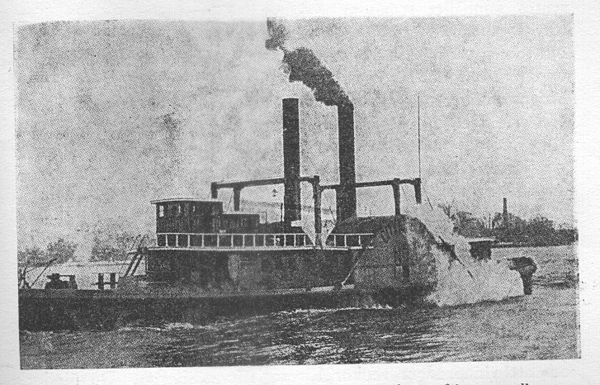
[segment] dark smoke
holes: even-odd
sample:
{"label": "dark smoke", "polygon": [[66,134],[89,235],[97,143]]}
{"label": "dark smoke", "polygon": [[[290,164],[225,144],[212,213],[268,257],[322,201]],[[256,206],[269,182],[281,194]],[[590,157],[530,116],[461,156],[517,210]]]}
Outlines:
{"label": "dark smoke", "polygon": [[274,19],[267,19],[267,26],[269,37],[265,43],[266,48],[272,50],[281,49],[284,53],[283,62],[289,67],[289,81],[294,82],[299,81],[312,89],[316,100],[323,103],[328,106],[335,106],[343,104],[351,104],[350,100],[339,84],[334,78],[332,72],[325,67],[310,49],[301,47],[292,51],[287,50],[284,45],[287,37],[287,32],[284,25],[279,23]]}
{"label": "dark smoke", "polygon": [[284,44],[287,37],[287,32],[284,25],[279,23],[274,19],[267,18],[267,27],[270,38],[265,41],[265,47],[270,50],[274,50],[281,49],[285,51]]}

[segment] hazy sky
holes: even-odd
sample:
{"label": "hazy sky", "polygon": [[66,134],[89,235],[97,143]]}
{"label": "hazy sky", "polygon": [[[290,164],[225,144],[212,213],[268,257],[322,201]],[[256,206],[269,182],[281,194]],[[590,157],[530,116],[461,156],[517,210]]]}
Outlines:
{"label": "hazy sky", "polygon": [[[324,183],[337,183],[337,110],[314,101],[311,91],[301,84],[290,84],[281,63],[283,53],[265,49],[266,22],[230,23],[204,22],[113,21],[102,22],[36,24],[19,27],[15,47],[18,98],[17,127],[18,236],[20,244],[44,244],[55,237],[73,234],[84,238],[92,229],[117,223],[123,230],[143,231],[153,227],[154,212],[149,200],[167,196],[208,197],[210,181],[282,176],[281,131],[281,98],[298,96],[300,104],[302,170],[305,175],[320,174]],[[501,211],[502,197],[508,197],[510,211],[527,219],[540,214],[559,222],[573,223],[573,78],[572,15],[559,16],[386,19],[323,19],[283,21],[289,31],[288,48],[309,47],[332,72],[355,105],[357,181],[417,176],[417,94],[421,98],[422,165],[425,193],[432,202],[448,202],[479,215]],[[375,188],[359,191],[359,215],[393,213],[390,188]],[[257,200],[273,200],[271,189],[244,189],[245,198]],[[406,186],[402,204],[413,203],[412,192]],[[335,206],[327,195],[324,206]]]}

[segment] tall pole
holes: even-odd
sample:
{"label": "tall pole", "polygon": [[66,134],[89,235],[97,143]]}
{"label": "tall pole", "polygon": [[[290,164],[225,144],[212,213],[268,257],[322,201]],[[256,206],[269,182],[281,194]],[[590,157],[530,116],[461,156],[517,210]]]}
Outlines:
{"label": "tall pole", "polygon": [[314,211],[314,216],[315,238],[315,246],[321,246],[322,219],[321,216],[321,196],[320,177],[314,174],[312,184],[313,189]]}
{"label": "tall pole", "polygon": [[420,179],[421,177],[421,149],[420,120],[420,97],[421,96],[417,95],[417,110],[418,136],[418,173]]}

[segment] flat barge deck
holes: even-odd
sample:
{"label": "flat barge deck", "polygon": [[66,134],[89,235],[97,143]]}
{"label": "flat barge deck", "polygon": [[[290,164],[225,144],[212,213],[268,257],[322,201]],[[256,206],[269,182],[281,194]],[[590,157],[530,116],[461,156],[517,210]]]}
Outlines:
{"label": "flat barge deck", "polygon": [[45,330],[110,330],[129,325],[154,325],[172,322],[188,322],[194,324],[203,324],[221,317],[244,315],[253,315],[286,310],[361,307],[370,307],[382,305],[397,305],[397,301],[409,302],[421,297],[430,291],[427,287],[397,289],[393,293],[384,291],[370,293],[356,289],[351,285],[342,288],[326,287],[314,288],[310,291],[298,289],[236,293],[195,293],[182,291],[156,290],[150,292],[137,292],[86,290],[54,290],[32,289],[19,290],[19,316],[20,329],[32,331]]}

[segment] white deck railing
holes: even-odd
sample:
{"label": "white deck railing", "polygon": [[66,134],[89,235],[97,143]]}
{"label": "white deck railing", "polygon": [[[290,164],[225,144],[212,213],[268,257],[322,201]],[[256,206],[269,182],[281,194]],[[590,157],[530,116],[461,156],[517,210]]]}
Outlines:
{"label": "white deck railing", "polygon": [[327,239],[326,246],[341,247],[347,248],[348,247],[360,247],[370,244],[374,234],[370,233],[340,233],[338,234],[330,234]]}
{"label": "white deck railing", "polygon": [[263,234],[253,233],[248,234],[240,233],[157,233],[157,247],[179,247],[202,248],[228,248],[251,247],[301,247],[313,245],[310,239],[306,234],[290,233],[268,233]]}
{"label": "white deck railing", "polygon": [[[179,233],[157,233],[157,247],[174,248],[263,248],[303,248],[301,247],[311,248],[315,246],[307,234],[293,233]],[[369,244],[372,238],[373,234],[367,233],[358,233],[356,234],[331,234],[328,238],[326,246],[339,248],[356,247],[361,247]]]}

